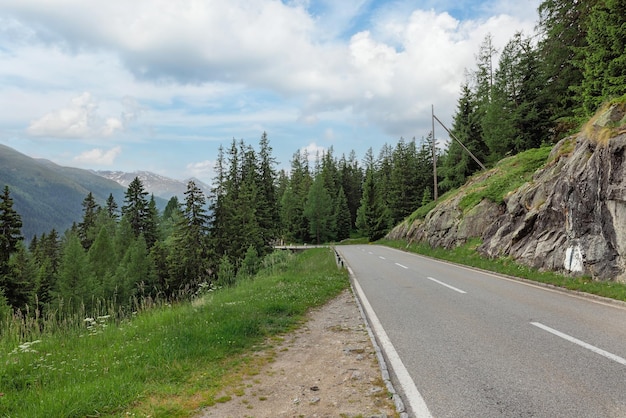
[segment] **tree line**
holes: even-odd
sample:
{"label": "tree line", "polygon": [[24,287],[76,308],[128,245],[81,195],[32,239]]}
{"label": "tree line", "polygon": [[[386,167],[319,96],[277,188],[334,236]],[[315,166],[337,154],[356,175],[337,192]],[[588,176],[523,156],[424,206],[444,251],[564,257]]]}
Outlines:
{"label": "tree line", "polygon": [[[469,70],[458,101],[452,131],[483,164],[491,165],[508,155],[546,144],[551,144],[580,127],[605,101],[623,96],[626,90],[626,0],[544,0],[538,8],[539,18],[534,34],[517,33],[509,40],[501,51],[496,50],[491,34],[485,38],[476,56],[476,68]],[[442,187],[444,191],[462,185],[468,176],[481,168],[456,142],[451,142],[441,161]]]}
{"label": "tree line", "polygon": [[99,205],[91,192],[82,201],[82,218],[61,234],[55,230],[33,237],[27,246],[20,231],[23,222],[15,210],[8,185],[0,199],[0,305],[32,314],[92,312],[115,306],[127,311],[146,298],[170,301],[193,296],[199,289],[214,286],[229,286],[256,273],[264,257],[272,252],[276,243],[323,243],[343,240],[352,236],[364,236],[372,240],[380,238],[396,223],[408,215],[432,195],[432,141],[399,140],[395,147],[385,145],[376,157],[370,147],[361,163],[353,150],[349,156],[336,157],[332,148],[312,158],[304,151],[294,153],[289,169],[277,170],[268,137],[264,132],[256,149],[242,140],[232,140],[229,147],[219,147],[212,190],[208,197],[193,181],[188,183],[183,202],[173,196],[162,212],[158,210],[153,196],[149,196],[139,178],[135,178],[128,186],[120,206],[111,195]]}

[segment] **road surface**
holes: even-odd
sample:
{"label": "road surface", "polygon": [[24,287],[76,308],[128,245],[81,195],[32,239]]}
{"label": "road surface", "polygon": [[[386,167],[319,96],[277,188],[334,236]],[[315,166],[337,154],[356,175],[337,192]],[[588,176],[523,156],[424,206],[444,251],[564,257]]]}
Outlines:
{"label": "road surface", "polygon": [[[391,366],[396,376],[395,384],[412,416],[463,417],[626,417],[626,307],[622,304],[608,303],[457,266],[382,246],[355,245],[335,247],[351,270],[382,328],[391,350],[397,353],[398,360]],[[389,348],[381,344],[388,358]]]}

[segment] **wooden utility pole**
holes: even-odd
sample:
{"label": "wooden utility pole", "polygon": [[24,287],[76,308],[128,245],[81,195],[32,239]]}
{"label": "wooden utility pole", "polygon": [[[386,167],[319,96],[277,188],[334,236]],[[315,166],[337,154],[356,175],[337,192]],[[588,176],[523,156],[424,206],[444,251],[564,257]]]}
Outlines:
{"label": "wooden utility pole", "polygon": [[435,124],[434,105],[431,105],[432,123],[432,155],[433,165],[434,191],[433,195],[434,197],[434,201],[437,201],[438,197],[438,191],[437,168],[437,155],[436,151],[435,128]]}
{"label": "wooden utility pole", "polygon": [[[433,126],[434,126],[434,120],[438,120],[437,121],[448,133],[452,138],[458,142],[461,146],[470,156],[481,168],[482,170],[486,170],[486,168],[480,160],[461,142],[433,113]],[[434,131],[434,127],[433,127],[433,131]]]}

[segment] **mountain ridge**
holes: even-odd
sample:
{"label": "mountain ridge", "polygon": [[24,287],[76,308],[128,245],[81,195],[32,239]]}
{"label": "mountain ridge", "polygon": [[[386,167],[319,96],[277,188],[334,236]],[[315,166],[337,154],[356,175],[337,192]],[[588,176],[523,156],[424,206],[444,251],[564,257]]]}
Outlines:
{"label": "mountain ridge", "polygon": [[[49,233],[53,228],[61,234],[82,219],[82,202],[91,191],[98,205],[104,205],[108,197],[112,194],[119,208],[123,205],[124,197],[127,188],[118,183],[97,174],[92,170],[61,166],[49,160],[30,157],[4,144],[0,144],[0,187],[8,186],[15,209],[23,220],[22,234],[27,241],[44,233]],[[155,194],[156,205],[161,210],[167,205],[167,200]]]}
{"label": "mountain ridge", "polygon": [[181,202],[184,198],[184,194],[187,189],[188,182],[193,180],[208,198],[210,191],[210,186],[198,179],[193,177],[182,181],[158,174],[150,171],[140,170],[129,172],[114,170],[90,170],[96,174],[115,182],[126,188],[137,176],[140,179],[146,191],[164,199],[168,200],[176,195]]}

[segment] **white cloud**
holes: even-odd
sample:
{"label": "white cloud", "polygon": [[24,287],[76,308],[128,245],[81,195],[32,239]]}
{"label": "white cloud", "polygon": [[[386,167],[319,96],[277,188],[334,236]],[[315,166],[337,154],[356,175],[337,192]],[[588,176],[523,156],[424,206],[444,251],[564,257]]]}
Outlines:
{"label": "white cloud", "polygon": [[[0,108],[9,103],[7,97],[28,97],[33,106],[19,105],[20,116],[36,111],[28,130],[31,135],[70,138],[101,138],[121,133],[140,115],[148,137],[195,138],[239,136],[235,128],[264,126],[271,121],[274,126],[300,122],[302,130],[340,116],[348,125],[375,126],[393,138],[426,135],[429,129],[431,103],[442,120],[453,115],[465,68],[472,68],[480,44],[487,33],[492,33],[497,48],[501,49],[517,29],[532,32],[538,0],[501,0],[478,3],[482,11],[469,20],[460,21],[449,14],[422,6],[438,4],[403,0],[385,3],[377,13],[360,21],[360,32],[351,34],[349,30],[367,2],[244,0],[132,0],[110,0],[99,3],[96,14],[91,3],[80,0],[2,0],[1,21],[12,23],[0,35],[13,34],[8,38],[0,36],[0,79],[17,80],[28,87],[5,96],[8,87],[0,85]],[[249,97],[261,92],[270,92],[273,100],[251,109],[227,109],[242,92]],[[69,91],[89,91],[63,107],[59,98]],[[311,13],[313,5],[323,10],[318,16]],[[41,87],[40,103],[32,91]],[[487,8],[493,11],[491,17],[485,14]]]}
{"label": "white cloud", "polygon": [[123,129],[125,124],[118,118],[112,117],[108,117],[103,121],[98,114],[98,104],[89,92],[85,92],[78,96],[72,99],[66,107],[50,112],[38,119],[31,122],[27,130],[30,135],[47,137],[68,138],[89,138],[108,137]]}
{"label": "white cloud", "polygon": [[320,157],[326,152],[326,148],[322,146],[317,145],[315,142],[311,142],[313,143],[310,143],[305,147],[301,149],[301,151],[305,151],[308,156],[309,161],[311,162],[315,160],[316,156],[320,155]]}
{"label": "white cloud", "polygon": [[215,161],[205,160],[205,161],[190,163],[186,165],[186,171],[190,177],[194,177],[198,178],[203,181],[208,182],[215,176],[214,170],[215,166]]}
{"label": "white cloud", "polygon": [[116,158],[121,152],[122,150],[120,146],[117,146],[108,150],[97,148],[84,152],[74,158],[74,161],[89,166],[94,165],[109,166],[113,164]]}

